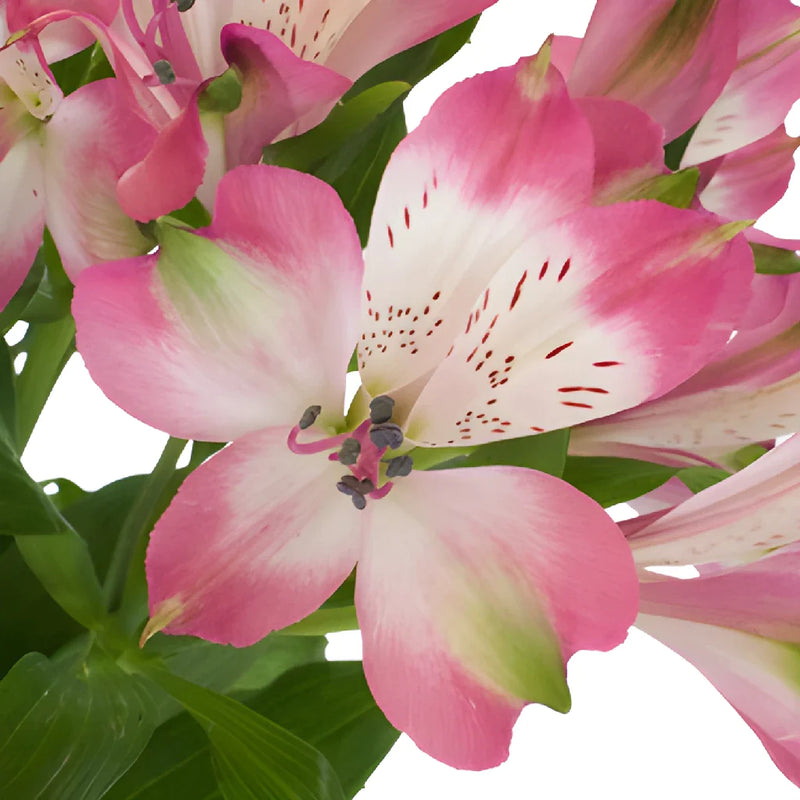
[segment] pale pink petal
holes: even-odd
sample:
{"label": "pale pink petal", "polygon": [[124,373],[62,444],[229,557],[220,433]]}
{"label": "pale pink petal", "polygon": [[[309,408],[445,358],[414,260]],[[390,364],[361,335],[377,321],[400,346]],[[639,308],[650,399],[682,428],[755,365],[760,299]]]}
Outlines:
{"label": "pale pink petal", "polygon": [[293,425],[308,405],[322,404],[326,420],[342,418],[344,373],[354,345],[362,262],[356,230],[333,190],[313,177],[275,167],[238,167],[220,182],[213,226],[197,234],[163,226],[159,255],[95,266],[79,275],[73,308],[78,330],[78,346],[96,382],[118,405],[149,423],[182,437],[221,441],[273,424]]}
{"label": "pale pink petal", "polygon": [[130,109],[116,79],[108,79],[92,83],[79,89],[65,99],[44,131],[45,192],[47,225],[58,247],[65,269],[73,280],[82,269],[96,263],[145,253],[153,246],[120,207],[116,195],[117,181],[126,169],[141,157],[155,137],[155,131]]}
{"label": "pale pink petal", "polygon": [[0,220],[0,310],[5,306],[23,282],[41,243],[44,224],[44,174],[42,168],[41,146],[35,135],[18,139],[5,153],[0,161]]}
{"label": "pale pink petal", "polygon": [[785,127],[782,125],[773,132],[751,144],[737,150],[725,156],[699,195],[700,201],[705,208],[730,219],[756,219],[781,199],[787,189],[794,166],[794,152],[800,144],[800,137],[791,137],[786,134]]}
{"label": "pale pink petal", "polygon": [[[360,6],[364,8],[328,46],[330,54],[323,59],[327,66],[354,80],[368,69],[391,56],[440,33],[483,11],[497,0],[367,0],[350,0],[336,4],[343,8]],[[311,3],[310,14],[315,8],[320,25],[326,10],[331,9],[331,17],[337,10],[326,0],[317,0]],[[329,19],[323,32],[330,35],[335,22]]]}
{"label": "pale pink petal", "polygon": [[544,54],[513,66],[476,76],[447,90],[420,125],[398,146],[386,170],[374,209],[369,243],[365,253],[366,269],[362,310],[362,337],[359,349],[362,379],[372,396],[405,385],[434,368],[448,352],[454,337],[463,329],[470,309],[493,275],[548,223],[590,201],[593,176],[593,142],[588,124],[568,96],[563,81]]}
{"label": "pale pink petal", "polygon": [[[30,115],[39,120],[46,120],[55,112],[63,96],[47,64],[38,41],[32,36],[27,36],[0,48],[0,84],[4,81],[15,97],[14,102],[22,102]],[[4,86],[4,92],[8,91]]]}
{"label": "pale pink petal", "polygon": [[716,218],[649,200],[583,210],[572,214],[517,248],[516,252],[479,297],[450,353],[425,385],[406,425],[409,438],[428,445],[475,444],[565,427],[629,407],[664,393],[698,370],[725,344],[746,302],[752,275],[751,251],[741,235],[725,242]]}
{"label": "pale pink petal", "polygon": [[636,562],[641,565],[676,564],[738,563],[754,559],[773,548],[800,541],[800,436],[796,435],[770,451],[744,469],[690,498],[652,524],[628,537]]}
{"label": "pale pink petal", "polygon": [[291,452],[286,445],[287,428],[279,427],[257,432],[237,441],[191,473],[152,532],[146,560],[151,616],[172,618],[165,631],[175,634],[191,634],[216,642],[246,646],[314,611],[345,579],[354,566],[366,520],[335,487],[344,467],[328,460],[324,453],[306,457]]}
{"label": "pale pink petal", "polygon": [[627,501],[628,505],[632,507],[639,515],[639,517],[625,521],[620,525],[627,536],[633,532],[632,526],[626,526],[625,523],[633,522],[638,523],[647,515],[667,510],[683,502],[692,496],[693,492],[678,477],[672,477],[663,484],[650,492],[637,498]]}
{"label": "pale pink petal", "polygon": [[800,672],[800,605],[800,552],[793,548],[779,551],[750,565],[692,580],[672,580],[641,584],[641,612],[637,625],[669,646],[699,668],[753,728],[780,769],[794,782],[800,784],[800,694],[796,677]]}
{"label": "pale pink petal", "polygon": [[386,499],[369,503],[370,529],[359,565],[356,583],[356,604],[364,642],[364,668],[373,694],[390,721],[434,757],[458,768],[483,769],[506,759],[512,725],[524,703],[545,702],[565,712],[570,700],[563,682],[565,661],[578,649],[611,649],[623,640],[638,603],[631,557],[617,528],[594,502],[554,477],[523,469],[497,467],[417,473],[397,482]]}
{"label": "pale pink petal", "polygon": [[621,449],[628,449],[628,457],[637,457],[629,448],[640,449],[639,458],[666,463],[664,449],[683,450],[717,460],[747,444],[768,440],[797,431],[800,425],[800,275],[757,275],[753,281],[754,299],[746,316],[740,323],[743,329],[722,349],[713,362],[667,395],[619,414],[578,427],[572,431],[570,445],[572,453],[586,455],[621,455]]}
{"label": "pale pink petal", "polygon": [[330,70],[299,58],[273,34],[239,24],[231,24],[222,29],[221,47],[227,61],[236,67],[242,81],[242,100],[240,106],[225,117],[226,145],[228,169],[243,163],[255,163],[260,160],[263,147],[277,137],[284,129],[313,112],[323,112],[348,90],[351,84],[350,80]]}
{"label": "pale pink petal", "polygon": [[766,245],[783,249],[796,251],[800,249],[800,239],[790,239],[777,237],[755,228],[750,228],[744,233],[750,242]]}
{"label": "pale pink petal", "polygon": [[[9,31],[13,32],[21,30],[40,16],[56,11],[67,10],[94,16],[104,23],[109,24],[115,16],[119,7],[119,0],[5,0],[5,11]],[[94,39],[82,24],[72,20],[65,20],[48,29],[41,38],[42,46],[50,63],[67,57],[90,45]]]}
{"label": "pale pink petal", "polygon": [[608,197],[642,181],[664,172],[664,129],[642,111],[629,103],[604,97],[585,97],[577,99],[577,105],[589,123],[594,137],[596,153],[594,188],[596,203],[598,197]]}
{"label": "pale pink petal", "polygon": [[117,193],[120,205],[129,216],[141,221],[147,221],[181,208],[193,198],[202,180],[208,149],[200,122],[197,100],[198,90],[189,103],[178,116],[166,125],[160,132],[144,158],[129,168],[122,176],[118,184]]}
{"label": "pale pink petal", "polygon": [[791,107],[800,95],[797,83],[797,75],[800,68],[800,9],[789,0],[740,0],[740,37],[736,68],[719,96],[705,114],[693,135],[684,154],[682,164],[698,164],[745,146],[767,135],[782,123]]}
{"label": "pale pink petal", "polygon": [[572,95],[602,95],[628,101],[640,107],[665,128],[667,142],[692,126],[711,105],[726,83],[736,63],[737,29],[737,0],[704,0],[692,3],[681,3],[681,13],[675,13],[675,0],[598,0],[579,53],[568,80]]}

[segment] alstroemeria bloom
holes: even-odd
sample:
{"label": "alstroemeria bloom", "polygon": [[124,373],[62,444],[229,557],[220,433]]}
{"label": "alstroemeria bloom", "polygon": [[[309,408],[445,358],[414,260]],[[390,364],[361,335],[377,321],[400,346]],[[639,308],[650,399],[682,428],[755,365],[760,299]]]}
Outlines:
{"label": "alstroemeria bloom", "polygon": [[[266,166],[236,168],[220,182],[212,226],[196,233],[162,226],[159,254],[90,268],[78,278],[74,305],[79,347],[94,378],[111,399],[140,418],[182,437],[235,441],[191,474],[153,532],[146,562],[154,626],[244,646],[313,612],[358,564],[355,601],[364,643],[364,668],[374,695],[389,719],[428,752],[454,766],[483,769],[505,759],[513,722],[525,703],[535,701],[566,709],[565,662],[578,648],[608,649],[621,641],[636,609],[636,579],[627,545],[599,506],[562,481],[538,472],[508,466],[412,473],[408,446],[490,442],[560,427],[642,401],[686,378],[724,342],[749,288],[752,264],[746,242],[721,230],[716,218],[647,201],[591,208],[594,162],[592,132],[544,56],[465,81],[447,92],[391,159],[378,194],[364,269],[354,226],[331,188],[309,176]],[[363,390],[343,420],[344,371],[356,342]]]}
{"label": "alstroemeria bloom", "polygon": [[[238,165],[259,162],[263,147],[289,129],[296,135],[320,121],[356,78],[374,65],[483,11],[495,0],[311,0],[241,0],[229,3],[196,3],[180,13],[176,2],[123,0],[118,32],[124,19],[129,37],[142,51],[131,62],[142,75],[146,69],[171,121],[164,126],[154,150],[121,181],[119,198],[129,215],[141,220],[153,219],[187,203],[199,189],[201,199],[211,206],[217,184],[224,172]],[[205,109],[197,103],[209,81],[225,72],[231,66],[241,82],[242,98],[236,109]]]}
{"label": "alstroemeria bloom", "polygon": [[64,98],[47,65],[36,37],[28,36],[0,49],[0,184],[3,188],[0,212],[0,307],[4,306],[21,284],[42,241],[43,226],[47,224],[57,244],[65,267],[72,277],[89,264],[146,252],[150,244],[116,202],[116,183],[125,170],[143,156],[156,133],[131,110],[116,80],[110,79],[92,83]]}
{"label": "alstroemeria bloom", "polygon": [[643,571],[640,588],[641,606],[636,625],[672,648],[698,667],[752,727],[779,768],[795,783],[800,783],[800,561],[800,436],[794,436],[738,473],[684,501],[670,511],[658,511],[646,518],[623,523],[637,564],[641,567],[668,564],[694,564],[700,566],[700,577],[686,580],[669,579]]}
{"label": "alstroemeria bloom", "polygon": [[675,465],[698,463],[724,463],[726,455],[748,444],[767,441],[798,431],[800,427],[800,275],[755,275],[751,305],[739,323],[740,330],[708,365],[683,384],[660,398],[602,420],[593,421],[573,430],[570,442],[571,452],[581,455],[608,455],[635,458]]}

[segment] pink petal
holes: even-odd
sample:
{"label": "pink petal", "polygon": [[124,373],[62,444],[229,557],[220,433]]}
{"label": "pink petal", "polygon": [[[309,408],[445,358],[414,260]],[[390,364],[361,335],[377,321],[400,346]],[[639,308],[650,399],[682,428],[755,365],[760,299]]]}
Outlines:
{"label": "pink petal", "polygon": [[675,564],[741,563],[759,556],[771,549],[800,540],[800,436],[796,435],[770,451],[741,471],[690,498],[652,524],[628,537],[637,565]]}
{"label": "pink petal", "polygon": [[152,532],[146,562],[151,614],[156,617],[171,609],[176,614],[166,629],[168,633],[197,635],[212,641],[245,646],[310,614],[343,582],[355,564],[361,537],[360,528],[366,521],[335,488],[344,467],[319,454],[310,458],[293,454],[286,445],[287,428],[269,428],[243,438],[210,459],[191,474]]}
{"label": "pink petal", "polygon": [[598,0],[569,79],[570,92],[574,95],[601,95],[627,101],[640,107],[665,128],[667,142],[692,126],[711,105],[726,83],[736,63],[737,29],[737,0],[721,0],[682,4],[683,13],[675,13],[675,0],[654,0],[644,3],[637,0]]}
{"label": "pink petal", "polygon": [[702,205],[709,210],[731,219],[756,219],[779,201],[786,191],[794,166],[794,152],[800,144],[800,137],[788,137],[782,123],[776,130],[755,142],[726,155],[699,196]]}
{"label": "pink petal", "polygon": [[0,186],[4,187],[0,195],[0,310],[4,307],[19,288],[32,264],[41,241],[44,224],[44,177],[41,160],[41,147],[35,135],[19,138],[5,153],[0,161]]}
{"label": "pink petal", "polygon": [[636,623],[697,666],[731,703],[757,734],[780,769],[794,782],[800,784],[800,697],[796,677],[800,670],[800,657],[796,646],[800,641],[800,613],[797,599],[800,594],[800,552],[795,549],[784,549],[750,565],[693,580],[646,583],[641,586],[642,612]]}
{"label": "pink petal", "polygon": [[397,148],[384,175],[374,210],[370,240],[365,253],[366,268],[362,312],[362,338],[359,349],[361,373],[366,387],[373,396],[407,384],[434,368],[448,352],[454,337],[462,330],[473,303],[492,276],[542,227],[590,200],[593,175],[593,142],[587,123],[568,96],[562,79],[542,55],[510,67],[479,75],[452,87],[439,99],[427,117]]}
{"label": "pink petal", "polygon": [[450,354],[428,380],[409,416],[407,436],[430,446],[457,443],[479,444],[569,426],[628,407],[665,392],[699,369],[726,342],[745,303],[752,274],[751,254],[743,237],[713,242],[720,225],[715,218],[649,201],[586,209],[566,217],[519,248],[478,298]]}
{"label": "pink petal", "polygon": [[239,107],[225,118],[227,160],[229,168],[245,163],[256,163],[260,160],[263,147],[277,137],[285,129],[307,115],[316,112],[323,113],[352,85],[350,80],[330,70],[299,58],[273,34],[239,24],[231,24],[222,28],[221,47],[227,61],[236,67],[242,81],[242,101]]}
{"label": "pink petal", "polygon": [[611,649],[623,640],[637,605],[635,574],[618,529],[595,503],[555,477],[528,470],[500,467],[414,473],[396,483],[386,500],[370,503],[371,527],[357,571],[356,603],[364,641],[364,668],[373,694],[390,721],[434,757],[458,768],[484,769],[506,759],[513,722],[526,702],[545,702],[564,712],[570,699],[563,682],[565,661],[578,649]]}
{"label": "pink petal", "polygon": [[182,437],[224,441],[272,424],[294,424],[308,405],[320,403],[328,421],[342,418],[344,373],[355,341],[356,307],[362,269],[360,248],[354,227],[333,189],[313,177],[275,167],[240,167],[226,175],[218,189],[215,217],[211,227],[198,234],[162,227],[160,254],[102,265],[84,271],[77,281],[73,310],[78,328],[78,346],[95,380],[114,402],[148,423]]}
{"label": "pink petal", "polygon": [[110,79],[92,83],[79,89],[64,100],[44,131],[46,206],[47,225],[54,238],[66,270],[73,280],[81,270],[95,263],[144,253],[152,246],[118,204],[116,193],[117,180],[129,166],[141,157],[155,136],[155,131],[129,108],[117,81]]}
{"label": "pink petal", "polygon": [[789,0],[740,0],[740,37],[736,68],[720,95],[705,114],[693,135],[683,156],[683,164],[698,164],[745,146],[762,138],[781,124],[799,94],[796,77],[800,66],[800,40],[796,34],[800,20],[800,9]]}
{"label": "pink petal", "polygon": [[595,196],[611,196],[618,191],[664,172],[664,129],[642,111],[626,102],[603,97],[585,97],[578,99],[577,104],[589,123],[594,137],[596,153],[595,180]]}
{"label": "pink petal", "polygon": [[552,36],[551,43],[552,63],[568,82],[583,41],[581,37],[564,36]]}
{"label": "pink petal", "polygon": [[117,188],[119,203],[126,213],[135,219],[147,221],[181,208],[193,198],[202,179],[208,148],[201,125],[197,102],[198,90],[180,114],[162,129],[144,158],[132,166],[122,175]]}
{"label": "pink petal", "polygon": [[[344,8],[362,6],[363,10],[337,35],[328,57],[322,56],[327,66],[352,79],[357,78],[371,67],[393,55],[449,29],[488,8],[496,0],[367,0],[352,0],[336,4]],[[329,8],[334,15],[337,9],[325,0],[317,0],[311,4],[318,16],[321,21]],[[326,33],[336,24],[329,18]]]}
{"label": "pink petal", "polygon": [[[94,16],[106,24],[110,24],[118,10],[119,4],[118,0],[6,0],[5,9],[8,28],[11,32],[22,30],[40,16],[56,11],[67,10]],[[93,40],[91,34],[80,23],[70,20],[65,20],[47,30],[41,41],[48,61],[53,62],[67,57],[90,45]]]}
{"label": "pink petal", "polygon": [[[573,453],[587,455],[621,455],[621,449],[629,449],[628,456],[666,463],[664,449],[679,449],[718,460],[724,455],[749,443],[764,441],[796,431],[800,426],[800,377],[800,275],[756,275],[753,284],[755,296],[746,316],[738,323],[743,329],[719,353],[713,362],[667,395],[619,414],[572,430],[570,446]],[[637,456],[630,448],[640,448]]]}

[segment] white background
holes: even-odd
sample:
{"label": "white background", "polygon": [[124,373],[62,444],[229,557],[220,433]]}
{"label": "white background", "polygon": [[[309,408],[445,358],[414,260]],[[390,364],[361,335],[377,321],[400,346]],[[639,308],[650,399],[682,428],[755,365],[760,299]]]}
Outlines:
{"label": "white background", "polygon": [[[714,799],[797,800],[800,793],[774,766],[754,734],[705,679],[682,659],[635,629],[625,644],[608,654],[578,653],[568,666],[574,709],[566,716],[533,705],[525,710],[516,726],[510,760],[499,768],[481,773],[459,772],[428,758],[404,736],[367,783],[357,800],[526,799],[614,798],[618,800]],[[110,404],[91,383],[78,356],[72,358],[46,408],[23,460],[36,480],[66,476],[89,490],[129,474],[151,470],[167,437],[130,418]],[[521,56],[535,52],[549,32],[582,36],[594,3],[583,0],[501,0],[485,13],[468,47],[415,90],[406,104],[410,127],[415,125],[439,93],[453,83],[477,72],[515,62]],[[786,199],[760,225],[775,235],[800,236],[800,186],[796,182]],[[355,658],[361,653],[357,633],[331,636],[330,658]]]}

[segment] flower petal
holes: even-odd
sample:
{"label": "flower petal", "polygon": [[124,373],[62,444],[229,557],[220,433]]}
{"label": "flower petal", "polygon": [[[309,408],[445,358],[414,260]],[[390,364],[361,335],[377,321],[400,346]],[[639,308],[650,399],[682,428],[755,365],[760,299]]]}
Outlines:
{"label": "flower petal", "polygon": [[[350,0],[336,4],[344,8],[362,6],[363,10],[346,26],[330,47],[330,55],[323,61],[332,69],[354,80],[371,67],[408,48],[447,30],[471,17],[480,13],[497,0],[367,0]],[[323,14],[332,5],[326,0],[317,0],[312,4]],[[329,29],[333,27],[333,20],[327,22]]]}
{"label": "flower petal", "polygon": [[800,66],[800,9],[789,0],[739,0],[741,37],[739,42],[736,68],[719,96],[704,115],[693,135],[683,156],[682,165],[702,163],[745,146],[765,136],[782,123],[799,94],[796,77]]}
{"label": "flower petal", "polygon": [[688,499],[653,523],[627,537],[638,565],[676,564],[741,563],[751,560],[774,548],[800,541],[800,436],[795,435],[737,473]]}
{"label": "flower petal", "polygon": [[356,604],[364,642],[364,669],[372,691],[389,720],[432,756],[458,768],[484,769],[506,759],[513,722],[526,702],[543,702],[563,712],[569,708],[569,695],[564,682],[564,664],[577,649],[609,650],[623,640],[637,606],[637,587],[630,556],[616,526],[595,503],[565,483],[541,472],[505,467],[416,472],[396,483],[386,499],[370,503],[371,523],[356,578]]}
{"label": "flower petal", "polygon": [[172,617],[166,628],[167,633],[196,635],[211,641],[246,646],[310,614],[336,589],[353,569],[357,556],[364,519],[335,488],[343,468],[320,454],[310,457],[293,454],[286,445],[287,428],[270,428],[242,438],[211,458],[189,476],[151,534],[146,562],[152,617]]}
{"label": "flower petal", "polygon": [[800,137],[789,137],[784,127],[783,123],[774,132],[725,156],[699,195],[703,207],[730,219],[756,219],[779,201],[786,191],[794,166],[794,153],[800,144]]}
{"label": "flower petal", "polygon": [[[800,426],[800,275],[756,275],[753,284],[756,298],[740,325],[744,329],[721,350],[715,359],[697,374],[668,394],[619,414],[578,427],[572,431],[570,445],[572,453],[587,455],[610,455],[621,447],[639,448],[640,452],[631,456],[664,463],[663,449],[685,450],[716,460],[746,444],[764,441],[796,431]],[[760,325],[759,314],[765,315]]]}
{"label": "flower petal", "polygon": [[461,443],[477,444],[569,426],[637,404],[665,392],[699,369],[726,342],[746,301],[752,274],[751,251],[741,235],[723,244],[715,218],[649,201],[586,209],[568,216],[520,248],[490,283],[467,318],[465,332],[455,340],[452,351],[427,382],[409,416],[406,435],[428,446]]}
{"label": "flower petal", "polygon": [[593,143],[589,126],[567,94],[563,81],[543,54],[533,59],[524,59],[514,66],[479,75],[449,89],[417,128],[398,147],[388,165],[375,203],[369,244],[365,252],[366,269],[362,304],[362,335],[359,349],[362,380],[373,396],[404,385],[431,371],[447,353],[476,299],[491,278],[537,230],[590,200],[593,176]]}
{"label": "flower petal", "polygon": [[320,403],[328,420],[341,418],[345,369],[353,348],[362,262],[356,230],[333,190],[313,177],[275,167],[240,167],[226,175],[218,189],[215,217],[211,227],[198,234],[163,226],[160,254],[93,267],[79,276],[73,308],[78,328],[78,346],[93,377],[113,401],[141,419],[182,437],[224,441],[272,424],[294,424],[308,405]]}
{"label": "flower petal", "polygon": [[129,216],[141,221],[148,221],[183,207],[193,198],[202,180],[208,149],[201,125],[197,101],[198,90],[184,109],[161,130],[143,159],[129,168],[121,177],[117,190],[120,205]]}
{"label": "flower petal", "polygon": [[665,128],[667,142],[678,136],[697,122],[719,94],[736,64],[737,28],[737,0],[701,0],[694,2],[677,2],[673,0],[653,0],[643,3],[638,0],[598,0],[584,39],[569,78],[570,92],[574,95],[603,95],[627,101],[641,108]]}
{"label": "flower petal", "polygon": [[[0,195],[0,310],[8,303],[22,283],[33,262],[41,242],[44,225],[44,179],[41,146],[36,136],[27,136],[17,140],[0,160],[0,186],[4,187]],[[0,125],[2,121],[3,108],[0,112]]]}
{"label": "flower petal", "polygon": [[[323,113],[351,86],[351,81],[333,71],[299,58],[273,34],[240,24],[231,24],[222,28],[221,47],[227,61],[236,67],[242,81],[242,101],[238,108],[225,117],[228,169],[243,163],[256,163],[261,159],[262,149],[288,127],[293,125],[308,114]],[[303,132],[300,128],[292,133]]]}
{"label": "flower petal", "polygon": [[674,580],[646,583],[641,586],[642,610],[637,625],[669,646],[696,666],[721,692],[754,730],[780,769],[794,782],[800,784],[800,693],[797,678],[800,671],[800,612],[797,600],[800,595],[800,551],[793,548],[779,551],[750,565],[692,580]]}
{"label": "flower petal", "polygon": [[28,35],[8,45],[0,47],[0,83],[4,82],[26,107],[29,114],[40,120],[46,120],[54,113],[63,98],[63,94],[57,84],[46,62],[39,43],[35,37]]}
{"label": "flower petal", "polygon": [[145,253],[152,245],[120,207],[116,197],[117,180],[128,167],[140,158],[155,135],[154,130],[129,108],[115,79],[108,79],[86,85],[64,99],[44,131],[45,153],[46,219],[67,272],[73,280],[81,270],[95,263]]}

